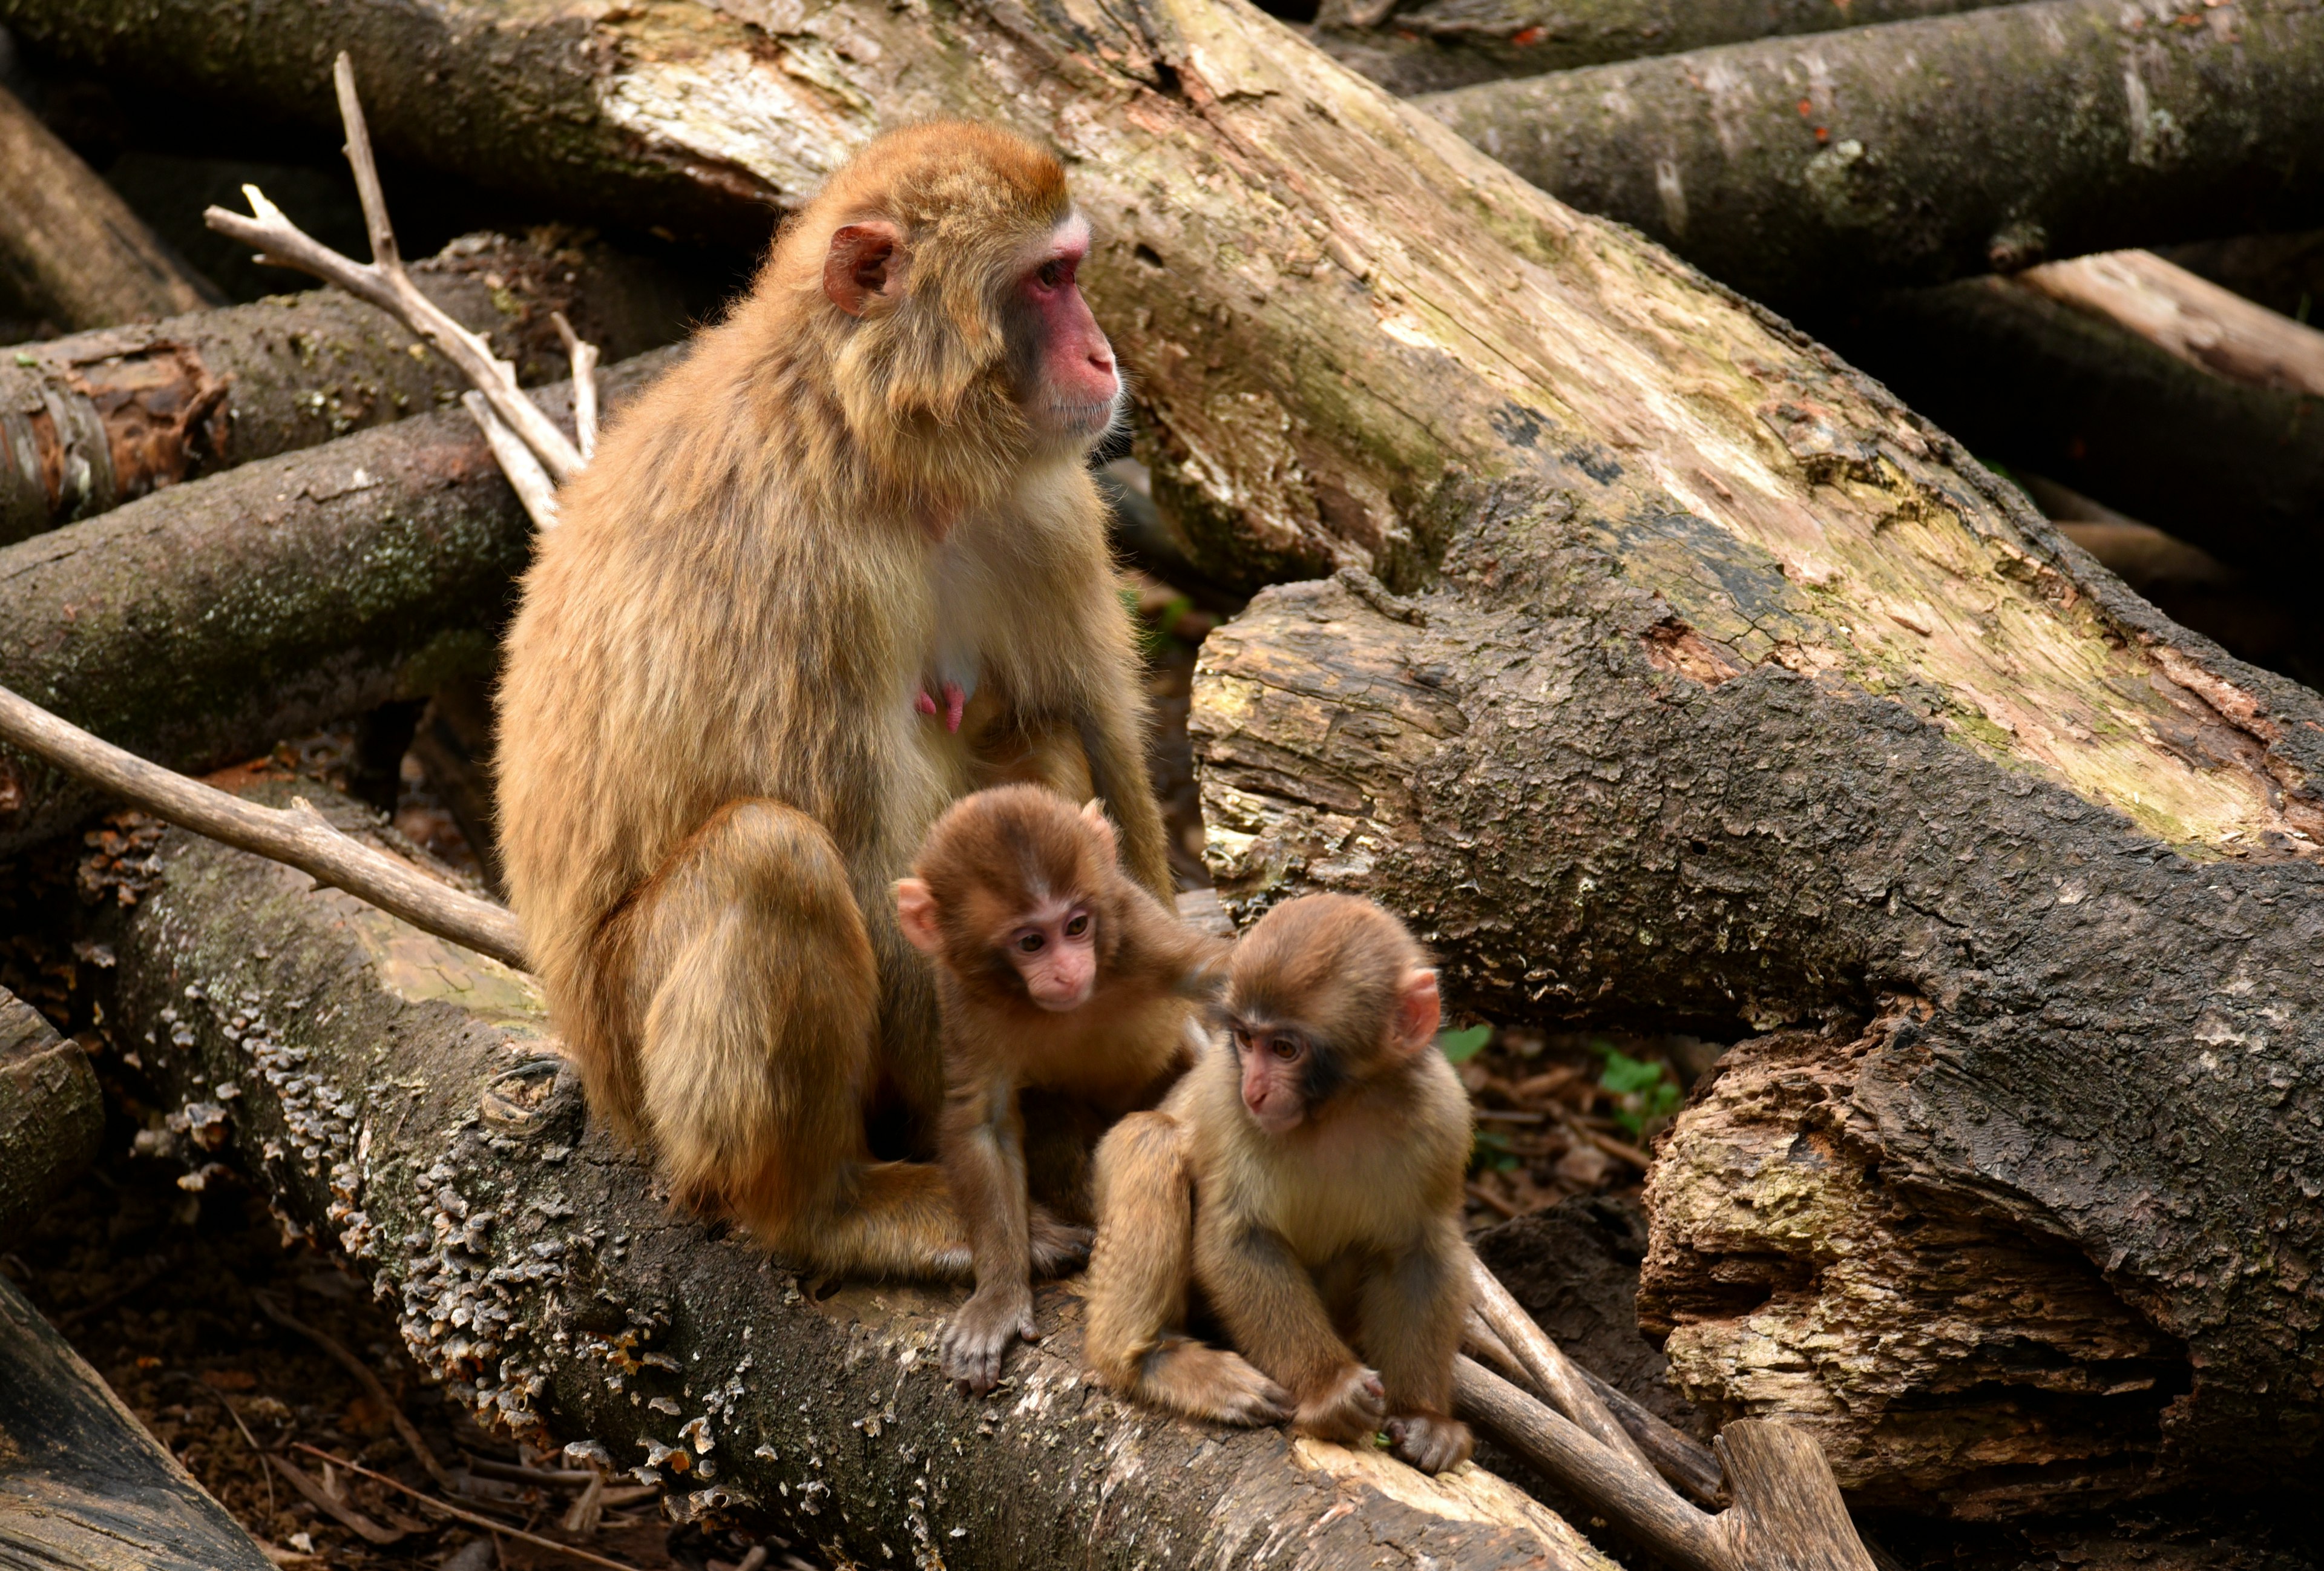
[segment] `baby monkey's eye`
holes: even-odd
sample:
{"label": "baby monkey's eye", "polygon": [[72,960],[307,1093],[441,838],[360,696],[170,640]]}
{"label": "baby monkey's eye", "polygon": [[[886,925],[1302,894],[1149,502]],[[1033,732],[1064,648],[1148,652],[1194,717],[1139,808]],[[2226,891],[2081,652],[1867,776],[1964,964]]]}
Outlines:
{"label": "baby monkey's eye", "polygon": [[1092,918],[1086,913],[1078,913],[1070,919],[1064,929],[1067,937],[1081,938],[1090,930]]}
{"label": "baby monkey's eye", "polygon": [[1277,1059],[1288,1061],[1297,1058],[1304,1050],[1304,1044],[1297,1037],[1290,1035],[1277,1035],[1270,1043],[1270,1050]]}
{"label": "baby monkey's eye", "polygon": [[1045,288],[1053,289],[1060,287],[1065,279],[1062,263],[1055,259],[1041,265],[1037,273],[1038,281]]}
{"label": "baby monkey's eye", "polygon": [[1028,931],[1020,935],[1017,941],[1017,946],[1020,952],[1028,954],[1037,953],[1044,947],[1046,940],[1043,935],[1037,931]]}
{"label": "baby monkey's eye", "polygon": [[1238,1027],[1231,1030],[1231,1040],[1239,1052],[1248,1052],[1252,1045],[1251,1039],[1248,1031]]}

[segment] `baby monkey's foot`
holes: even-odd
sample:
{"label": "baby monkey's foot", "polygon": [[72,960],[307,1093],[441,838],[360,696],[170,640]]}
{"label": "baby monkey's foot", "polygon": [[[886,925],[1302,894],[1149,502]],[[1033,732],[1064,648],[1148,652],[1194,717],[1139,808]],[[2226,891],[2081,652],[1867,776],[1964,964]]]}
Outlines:
{"label": "baby monkey's foot", "polygon": [[1185,1338],[1169,1340],[1146,1355],[1139,1377],[1139,1394],[1158,1404],[1210,1421],[1246,1426],[1275,1424],[1293,1416],[1294,1405],[1290,1394],[1237,1354]]}
{"label": "baby monkey's foot", "polygon": [[1351,1365],[1297,1406],[1294,1428],[1300,1432],[1322,1439],[1352,1445],[1365,1442],[1382,1427],[1387,1416],[1384,1389],[1378,1372],[1360,1365]]}
{"label": "baby monkey's foot", "polygon": [[980,1288],[948,1321],[942,1335],[941,1367],[943,1374],[964,1392],[982,1394],[996,1384],[1009,1347],[1017,1341],[1037,1339],[1030,1289],[1021,1284]]}
{"label": "baby monkey's foot", "polygon": [[1432,1475],[1467,1461],[1474,1447],[1469,1426],[1446,1416],[1425,1412],[1399,1413],[1386,1423],[1395,1455]]}
{"label": "baby monkey's foot", "polygon": [[1087,1263],[1094,1230],[1062,1221],[1046,1209],[1036,1206],[1030,1214],[1029,1227],[1033,1272],[1038,1277],[1049,1278],[1068,1274]]}

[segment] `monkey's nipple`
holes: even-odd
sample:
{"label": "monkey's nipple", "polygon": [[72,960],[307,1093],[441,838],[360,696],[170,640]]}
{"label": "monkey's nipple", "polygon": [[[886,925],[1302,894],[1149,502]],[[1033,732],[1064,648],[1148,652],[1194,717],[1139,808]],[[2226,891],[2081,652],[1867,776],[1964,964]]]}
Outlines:
{"label": "monkey's nipple", "polygon": [[[948,681],[941,684],[945,701],[943,712],[947,731],[956,733],[961,725],[965,704],[965,693],[959,684]],[[939,713],[936,700],[926,688],[921,688],[913,702],[916,712],[932,716]]]}

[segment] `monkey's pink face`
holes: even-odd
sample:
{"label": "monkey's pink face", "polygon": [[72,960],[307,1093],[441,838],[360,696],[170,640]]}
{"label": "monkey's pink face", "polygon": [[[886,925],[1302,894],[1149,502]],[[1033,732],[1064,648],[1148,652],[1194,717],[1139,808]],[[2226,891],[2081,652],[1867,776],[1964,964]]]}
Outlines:
{"label": "monkey's pink face", "polygon": [[1087,906],[1075,901],[1051,901],[1036,907],[1007,938],[1007,952],[1034,1003],[1044,1010],[1060,1012],[1074,1011],[1088,1002],[1094,989],[1096,918]]}
{"label": "monkey's pink face", "polygon": [[1099,327],[1078,286],[1077,273],[1090,249],[1090,230],[1084,219],[1074,215],[1059,225],[1030,253],[1019,279],[1012,331],[1026,414],[1039,432],[1084,448],[1103,435],[1118,414],[1123,386],[1107,337]]}
{"label": "monkey's pink face", "polygon": [[1314,1051],[1303,1035],[1293,1030],[1249,1028],[1237,1024],[1230,1031],[1240,1066],[1241,1097],[1248,1111],[1267,1134],[1280,1136],[1298,1126],[1304,1121],[1315,1075]]}

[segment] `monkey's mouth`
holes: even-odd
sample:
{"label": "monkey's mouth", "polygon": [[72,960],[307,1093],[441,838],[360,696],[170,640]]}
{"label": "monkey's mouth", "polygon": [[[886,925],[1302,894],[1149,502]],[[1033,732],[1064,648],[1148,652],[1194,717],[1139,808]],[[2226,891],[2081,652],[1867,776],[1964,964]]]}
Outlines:
{"label": "monkey's mouth", "polygon": [[1082,438],[1093,438],[1103,434],[1117,418],[1121,400],[1118,392],[1113,397],[1102,401],[1084,402],[1052,402],[1047,410],[1048,426],[1060,435]]}

